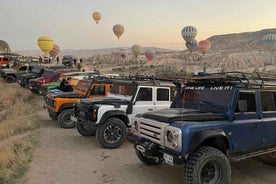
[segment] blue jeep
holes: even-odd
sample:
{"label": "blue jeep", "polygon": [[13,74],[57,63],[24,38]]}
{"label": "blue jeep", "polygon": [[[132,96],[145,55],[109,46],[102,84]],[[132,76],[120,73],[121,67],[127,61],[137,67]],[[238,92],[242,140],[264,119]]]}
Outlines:
{"label": "blue jeep", "polygon": [[128,138],[134,145],[137,157],[146,165],[157,165],[164,162],[171,165],[180,164],[184,164],[184,179],[186,184],[230,184],[231,176],[231,172],[230,161],[236,161],[261,155],[274,152],[276,151],[276,77],[271,75],[262,73],[254,73],[228,72],[230,73],[208,74],[202,76],[192,77],[183,88],[183,92],[172,103],[171,108],[137,115],[131,122],[131,133]]}

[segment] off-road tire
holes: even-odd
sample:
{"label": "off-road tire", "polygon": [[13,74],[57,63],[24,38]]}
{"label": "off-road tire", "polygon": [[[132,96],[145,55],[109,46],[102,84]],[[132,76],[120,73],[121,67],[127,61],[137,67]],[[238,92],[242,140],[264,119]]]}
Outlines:
{"label": "off-road tire", "polygon": [[155,166],[160,165],[163,161],[162,159],[158,157],[150,158],[145,156],[139,151],[135,149],[136,154],[140,161],[146,165],[151,166]]}
{"label": "off-road tire", "polygon": [[126,126],[124,122],[121,119],[117,118],[110,118],[106,120],[103,125],[97,128],[96,135],[97,142],[104,148],[107,148],[112,149],[117,148],[122,145],[126,138],[127,133],[126,132]]}
{"label": "off-road tire", "polygon": [[73,115],[73,110],[71,109],[67,109],[63,111],[58,115],[58,125],[63,128],[74,128],[76,124],[75,122],[70,119],[71,115]]}
{"label": "off-road tire", "polygon": [[11,83],[16,82],[16,78],[13,76],[9,75],[5,77],[5,81],[8,83]]}
{"label": "off-road tire", "polygon": [[78,132],[83,136],[95,136],[96,132],[96,130],[89,130],[84,127],[81,123],[77,123],[77,126],[76,124]]}
{"label": "off-road tire", "polygon": [[58,118],[57,114],[54,112],[50,110],[48,111],[49,117],[53,120],[57,120]]}
{"label": "off-road tire", "polygon": [[196,152],[189,156],[189,157],[184,167],[184,176],[185,184],[203,184],[201,183],[208,184],[230,184],[231,176],[231,170],[229,161],[224,153],[217,149],[212,147],[200,147]]}

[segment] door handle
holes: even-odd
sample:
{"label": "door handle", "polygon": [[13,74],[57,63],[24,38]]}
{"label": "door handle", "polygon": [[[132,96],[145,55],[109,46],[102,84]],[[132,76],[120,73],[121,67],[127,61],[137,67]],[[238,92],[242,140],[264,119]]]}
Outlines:
{"label": "door handle", "polygon": [[260,125],[256,125],[255,128],[260,128]]}
{"label": "door handle", "polygon": [[149,110],[148,108],[148,111],[152,111],[154,110],[150,108]]}

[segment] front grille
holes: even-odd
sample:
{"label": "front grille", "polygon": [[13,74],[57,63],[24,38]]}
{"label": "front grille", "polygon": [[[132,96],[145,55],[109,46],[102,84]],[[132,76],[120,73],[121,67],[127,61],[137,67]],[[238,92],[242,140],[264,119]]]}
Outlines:
{"label": "front grille", "polygon": [[33,81],[29,81],[29,87],[32,89],[38,89],[39,87],[38,88],[38,83]]}
{"label": "front grille", "polygon": [[138,124],[139,130],[139,134],[140,136],[145,138],[155,143],[162,145],[164,145],[164,131],[165,125],[164,125],[160,122],[156,122],[149,120],[142,119],[142,121],[137,122]]}

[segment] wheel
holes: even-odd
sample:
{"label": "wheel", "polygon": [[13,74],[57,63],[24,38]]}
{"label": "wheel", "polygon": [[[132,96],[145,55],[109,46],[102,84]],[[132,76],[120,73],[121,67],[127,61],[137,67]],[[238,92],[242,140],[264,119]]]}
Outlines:
{"label": "wheel", "polygon": [[57,120],[58,118],[57,114],[55,112],[51,111],[48,112],[48,113],[52,120]]}
{"label": "wheel", "polygon": [[106,120],[106,121],[102,126],[98,127],[96,133],[96,137],[98,142],[102,147],[107,148],[113,149],[118,147],[125,141],[126,137],[126,126],[123,121],[118,118],[110,118]]}
{"label": "wheel", "polygon": [[77,129],[80,134],[84,136],[94,136],[96,134],[96,130],[91,130],[93,129],[90,130],[84,127],[83,124],[79,123],[77,123]]}
{"label": "wheel", "polygon": [[146,165],[152,166],[156,166],[162,163],[163,160],[161,158],[157,157],[148,157],[144,156],[141,152],[135,149],[136,154],[140,161],[144,163]]}
{"label": "wheel", "polygon": [[6,77],[5,79],[7,83],[9,83],[16,82],[16,78],[13,76],[9,76],[11,75],[7,76]]}
{"label": "wheel", "polygon": [[230,184],[231,176],[231,171],[230,164],[225,154],[224,154],[219,150],[215,148],[211,147],[200,147],[196,152],[189,156],[189,157],[184,167],[184,179],[186,184]]}
{"label": "wheel", "polygon": [[60,127],[65,128],[74,128],[76,124],[74,120],[73,122],[70,118],[72,114],[73,116],[73,110],[71,109],[67,109],[63,111],[59,114],[58,119],[58,123]]}

